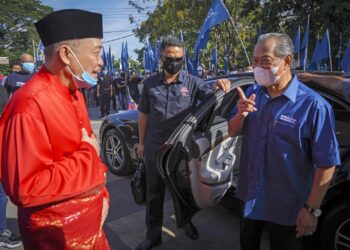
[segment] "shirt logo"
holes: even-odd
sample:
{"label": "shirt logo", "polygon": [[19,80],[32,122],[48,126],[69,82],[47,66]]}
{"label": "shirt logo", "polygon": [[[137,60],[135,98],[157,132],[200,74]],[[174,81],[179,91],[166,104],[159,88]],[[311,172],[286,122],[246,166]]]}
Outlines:
{"label": "shirt logo", "polygon": [[189,95],[189,91],[187,87],[181,87],[180,91],[182,96],[188,96]]}
{"label": "shirt logo", "polygon": [[280,120],[294,125],[296,124],[297,120],[291,117],[285,115],[281,115],[280,118]]}

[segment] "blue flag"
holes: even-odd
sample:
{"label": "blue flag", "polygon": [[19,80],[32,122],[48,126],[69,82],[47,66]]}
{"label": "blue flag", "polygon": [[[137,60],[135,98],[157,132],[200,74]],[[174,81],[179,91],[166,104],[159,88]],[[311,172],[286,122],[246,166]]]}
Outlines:
{"label": "blue flag", "polygon": [[193,66],[192,59],[189,54],[187,47],[185,50],[186,62],[185,61],[187,69],[187,70],[189,74],[193,74]]}
{"label": "blue flag", "polygon": [[320,43],[320,40],[317,39],[315,49],[314,49],[312,58],[311,63],[316,63],[317,61],[317,55]]}
{"label": "blue flag", "polygon": [[342,58],[341,63],[341,67],[344,72],[350,72],[350,40],[349,38],[348,46]]}
{"label": "blue flag", "polygon": [[124,72],[125,70],[124,65],[125,67],[124,60],[124,42],[122,42],[121,57],[121,62],[120,60],[121,68]]}
{"label": "blue flag", "polygon": [[300,50],[300,26],[298,26],[298,28],[295,34],[293,42],[294,50],[295,53],[298,53]]}
{"label": "blue flag", "polygon": [[42,61],[43,61],[44,57],[44,47],[40,39],[38,45],[36,52],[35,58],[35,62]]}
{"label": "blue flag", "polygon": [[104,47],[102,49],[102,58],[104,66],[107,67],[108,66],[107,57]]}
{"label": "blue flag", "polygon": [[330,40],[329,35],[329,31],[328,28],[324,35],[317,48],[317,52],[315,54],[314,62],[320,61],[321,60],[326,59],[331,57]]}
{"label": "blue flag", "polygon": [[129,58],[128,51],[128,45],[126,40],[124,48],[124,67],[127,72],[129,70],[129,66],[128,59]]}
{"label": "blue flag", "polygon": [[213,0],[213,2],[205,20],[202,26],[201,30],[194,47],[194,54],[198,54],[199,49],[207,48],[206,47],[207,43],[209,39],[209,33],[211,28],[218,24],[219,24],[224,21],[230,19],[230,16],[228,11],[222,0]]}

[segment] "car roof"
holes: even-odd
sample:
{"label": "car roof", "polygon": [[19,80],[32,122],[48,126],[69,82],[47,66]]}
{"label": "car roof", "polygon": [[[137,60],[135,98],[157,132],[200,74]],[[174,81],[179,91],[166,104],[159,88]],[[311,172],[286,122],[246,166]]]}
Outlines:
{"label": "car roof", "polygon": [[[244,79],[242,78],[250,79],[254,78],[254,74],[251,72],[247,72],[249,73],[244,73],[230,74],[214,77],[205,81],[209,84],[211,84],[217,80],[227,78],[225,79],[233,80]],[[340,99],[346,103],[350,105],[350,102],[345,99],[344,96],[336,92],[329,88],[321,86],[320,85],[316,83],[311,81],[312,82],[304,82],[304,84],[310,87],[310,88],[319,90],[331,94],[331,95]],[[293,77],[295,74],[302,73],[306,73],[304,72],[320,75],[329,75],[340,76],[346,78],[350,78],[350,75],[343,72],[337,72],[317,71],[302,71],[296,70],[292,72]]]}

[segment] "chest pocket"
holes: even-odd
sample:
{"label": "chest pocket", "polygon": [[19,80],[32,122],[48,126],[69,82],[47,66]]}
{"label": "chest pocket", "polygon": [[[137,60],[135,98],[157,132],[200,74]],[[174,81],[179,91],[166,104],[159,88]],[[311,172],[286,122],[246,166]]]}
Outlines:
{"label": "chest pocket", "polygon": [[181,109],[185,109],[189,107],[190,105],[191,107],[191,96],[189,95],[181,95],[181,94],[176,97],[176,104],[177,108]]}
{"label": "chest pocket", "polygon": [[272,130],[274,138],[280,142],[285,142],[291,144],[299,144],[299,140],[301,139],[300,134],[300,125],[296,123],[297,124],[294,124],[278,120],[274,122]]}

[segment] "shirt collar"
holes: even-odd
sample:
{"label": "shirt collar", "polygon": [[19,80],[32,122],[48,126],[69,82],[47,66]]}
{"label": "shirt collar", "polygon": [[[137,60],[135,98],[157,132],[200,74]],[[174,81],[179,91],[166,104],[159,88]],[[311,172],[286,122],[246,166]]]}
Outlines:
{"label": "shirt collar", "polygon": [[44,66],[42,66],[40,70],[37,74],[40,78],[41,77],[46,80],[47,83],[52,84],[56,91],[66,98],[71,99],[71,95],[75,95],[76,90],[71,90],[61,82],[58,78],[58,77],[53,74]]}
{"label": "shirt collar", "polygon": [[[174,83],[182,83],[184,82],[185,74],[182,70],[180,70],[178,78],[178,81]],[[164,78],[164,71],[161,71],[163,72],[159,74],[159,82],[163,82]]]}
{"label": "shirt collar", "polygon": [[299,81],[297,77],[297,75],[295,75],[292,81],[289,85],[287,89],[284,91],[283,95],[285,96],[293,102],[295,103],[298,90],[299,85]]}

